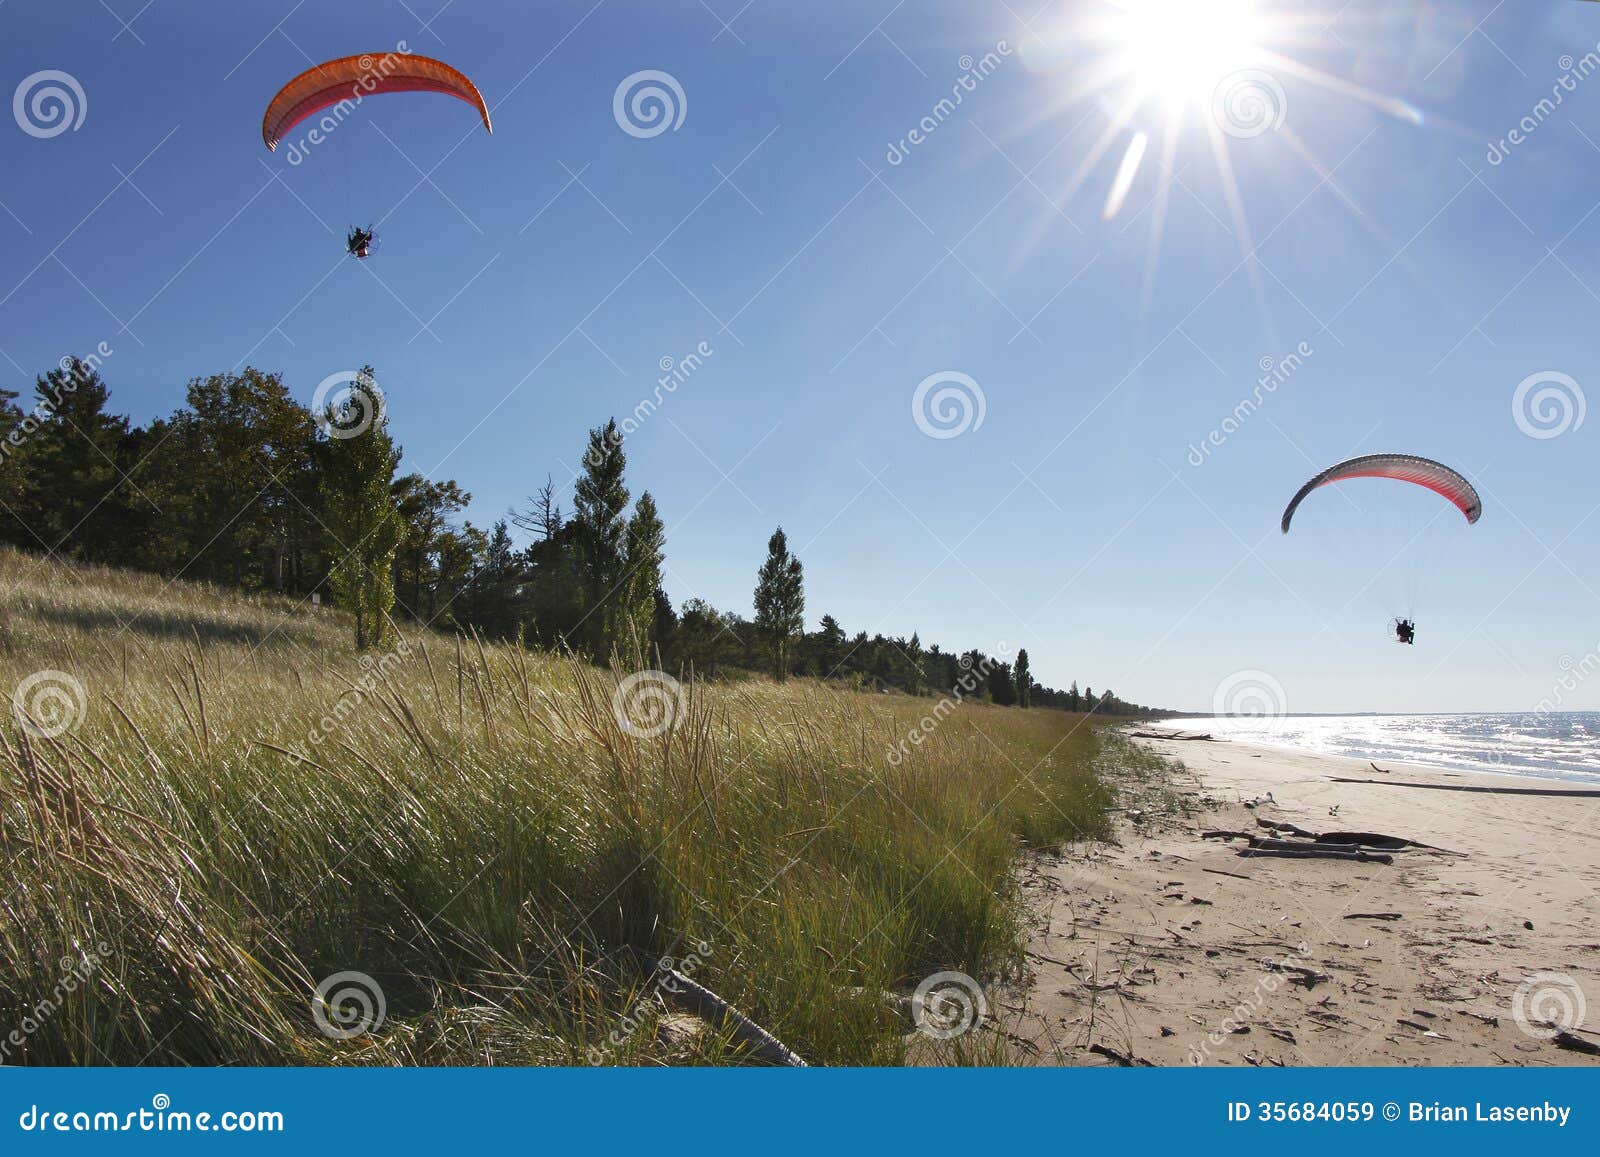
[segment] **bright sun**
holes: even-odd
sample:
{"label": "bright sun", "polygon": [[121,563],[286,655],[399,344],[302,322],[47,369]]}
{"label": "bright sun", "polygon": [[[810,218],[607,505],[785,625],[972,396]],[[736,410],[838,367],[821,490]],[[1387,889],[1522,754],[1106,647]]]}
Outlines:
{"label": "bright sun", "polygon": [[1114,0],[1116,10],[1111,35],[1123,58],[1122,63],[1142,97],[1159,101],[1170,107],[1209,103],[1220,80],[1258,61],[1261,51],[1256,43],[1266,29],[1255,0]]}

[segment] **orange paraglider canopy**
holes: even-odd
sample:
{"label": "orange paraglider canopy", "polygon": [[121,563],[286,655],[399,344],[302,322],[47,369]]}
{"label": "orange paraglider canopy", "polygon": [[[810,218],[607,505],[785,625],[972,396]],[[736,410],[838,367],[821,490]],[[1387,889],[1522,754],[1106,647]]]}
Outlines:
{"label": "orange paraglider canopy", "polygon": [[480,92],[464,74],[437,59],[400,52],[353,55],[318,64],[295,77],[278,92],[269,104],[263,120],[262,137],[269,150],[274,150],[289,130],[304,119],[344,101],[358,102],[368,96],[397,92],[440,92],[467,102],[478,111],[485,129],[492,131],[489,111]]}

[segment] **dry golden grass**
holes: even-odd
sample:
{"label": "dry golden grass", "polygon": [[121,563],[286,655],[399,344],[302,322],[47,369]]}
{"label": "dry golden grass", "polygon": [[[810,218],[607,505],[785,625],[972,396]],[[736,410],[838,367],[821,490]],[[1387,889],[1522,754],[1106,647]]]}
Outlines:
{"label": "dry golden grass", "polygon": [[[400,651],[357,658],[339,613],[121,572],[78,568],[0,552],[0,688],[18,689],[31,723],[0,722],[0,904],[0,1033],[21,1026],[4,1059],[36,1063],[727,1063],[741,1054],[727,1033],[682,1038],[660,1030],[649,960],[697,955],[695,976],[815,1063],[897,1063],[905,1058],[904,1030],[881,999],[945,968],[988,979],[1015,967],[1018,946],[1010,870],[1019,846],[1099,835],[1106,799],[1092,769],[1103,738],[1076,716],[965,703],[936,722],[897,765],[886,757],[935,708],[934,700],[855,693],[815,681],[686,684],[672,726],[655,736],[631,735],[614,709],[619,673],[541,654],[408,631]],[[317,1029],[312,995],[321,980],[347,970],[370,975],[388,1002],[383,1024],[350,1040]]]}

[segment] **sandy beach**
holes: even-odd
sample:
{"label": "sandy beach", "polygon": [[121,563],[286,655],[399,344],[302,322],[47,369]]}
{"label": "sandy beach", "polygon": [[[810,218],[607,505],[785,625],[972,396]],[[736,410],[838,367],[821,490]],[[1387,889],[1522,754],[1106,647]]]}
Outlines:
{"label": "sandy beach", "polygon": [[[1560,1065],[1600,1063],[1582,1044],[1600,1045],[1600,799],[1430,790],[1401,783],[1579,790],[1582,784],[1385,765],[1226,741],[1136,740],[1183,767],[1162,785],[1125,790],[1114,841],[1028,861],[1022,882],[1032,913],[1026,1000],[999,1010],[1013,1040],[1042,1063],[1279,1065]],[[1382,833],[1429,846],[1385,853],[1391,861],[1239,856],[1248,841],[1201,833],[1232,832],[1278,838],[1266,824],[1290,824],[1310,833]],[[1575,1027],[1563,1048],[1548,1020]],[[1341,775],[1378,784],[1332,782]]]}

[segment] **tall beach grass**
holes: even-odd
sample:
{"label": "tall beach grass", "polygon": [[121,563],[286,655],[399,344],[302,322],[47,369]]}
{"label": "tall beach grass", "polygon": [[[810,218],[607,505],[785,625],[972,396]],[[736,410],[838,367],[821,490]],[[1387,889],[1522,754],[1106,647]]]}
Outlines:
{"label": "tall beach grass", "polygon": [[[1017,967],[1020,943],[1012,869],[1020,847],[1101,836],[1107,796],[1094,771],[1109,737],[1076,715],[963,703],[934,717],[935,700],[859,693],[811,680],[672,684],[563,658],[406,629],[399,649],[358,657],[338,612],[140,575],[73,566],[0,552],[0,689],[20,704],[0,722],[0,1060],[44,1064],[734,1063],[747,1048],[725,1031],[671,1032],[652,987],[651,960],[693,960],[695,976],[814,1063],[901,1063],[907,1030],[884,1001],[938,970],[960,970],[987,983]],[[345,1040],[316,991],[339,973],[362,973],[383,993],[383,1021]],[[672,717],[659,734],[617,709],[641,689]]]}

